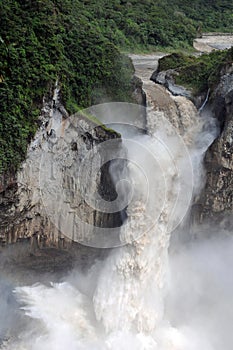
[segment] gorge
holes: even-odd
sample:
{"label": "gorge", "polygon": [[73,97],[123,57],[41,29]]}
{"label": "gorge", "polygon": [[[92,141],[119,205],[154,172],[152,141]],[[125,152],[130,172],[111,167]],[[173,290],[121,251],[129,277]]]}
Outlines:
{"label": "gorge", "polygon": [[[8,222],[4,221],[4,240],[10,242],[30,238],[31,243],[27,259],[33,260],[52,247],[58,247],[62,258],[58,257],[58,266],[71,260],[70,252],[76,250],[78,256],[83,254],[85,262],[80,264],[80,256],[76,261],[76,268],[68,273],[57,274],[48,269],[47,274],[34,272],[27,276],[16,273],[3,275],[1,287],[3,297],[1,320],[5,319],[4,326],[0,330],[2,340],[1,349],[75,349],[124,349],[197,350],[201,348],[209,350],[231,349],[232,337],[230,329],[233,319],[231,308],[233,285],[231,269],[232,259],[232,241],[226,222],[225,214],[232,211],[231,189],[230,184],[223,185],[226,195],[222,196],[215,185],[231,170],[232,158],[230,134],[232,117],[232,100],[231,67],[227,67],[222,76],[221,89],[216,88],[210,105],[206,105],[200,116],[193,103],[184,96],[174,96],[161,85],[156,85],[148,79],[156,68],[156,56],[132,56],[137,74],[142,80],[147,97],[147,108],[120,103],[109,103],[88,109],[75,116],[68,117],[59,105],[59,95],[56,87],[52,102],[47,103],[42,127],[31,145],[27,159],[18,175],[18,189],[8,188],[18,199],[12,208],[5,197]],[[119,239],[117,248],[102,251],[94,239],[88,248],[71,243],[74,233],[65,223],[67,197],[69,206],[89,224],[99,223],[101,227],[118,228]],[[98,155],[99,141],[114,149],[114,158],[125,157],[127,161],[114,178],[116,170],[109,164],[100,166],[109,154]],[[107,203],[107,214],[98,216],[96,209],[85,203],[81,195],[85,183],[84,196],[91,187],[92,193],[101,194]],[[219,226],[198,226],[202,218],[199,214],[200,206],[204,207],[200,212],[210,214],[214,217],[219,211],[223,218]],[[123,202],[125,217],[119,216],[119,209],[114,217],[108,205],[116,200],[116,191]],[[87,161],[89,168],[86,178],[79,185],[77,174],[83,161]],[[64,186],[66,198],[61,209],[57,196],[61,182]],[[226,203],[222,212],[211,200],[211,195]],[[215,102],[220,108],[215,120],[210,112]],[[101,179],[106,183],[109,190],[96,188]],[[203,166],[204,156],[207,167],[207,182],[204,188],[205,172]],[[54,175],[55,183],[46,178],[48,171]],[[127,183],[116,186],[122,175]],[[220,128],[217,121],[224,114],[224,122]],[[207,237],[211,231],[219,230],[217,238],[212,231],[211,239]],[[194,221],[191,232],[187,232],[190,221]],[[139,84],[135,93],[139,96],[142,92]],[[10,259],[7,253],[3,264],[7,265]],[[89,155],[94,156],[91,168]],[[53,217],[54,209],[60,214]],[[42,232],[49,235],[43,240]],[[25,251],[17,250],[25,257]],[[51,184],[56,186],[50,193]],[[99,180],[91,183],[92,178]]]}

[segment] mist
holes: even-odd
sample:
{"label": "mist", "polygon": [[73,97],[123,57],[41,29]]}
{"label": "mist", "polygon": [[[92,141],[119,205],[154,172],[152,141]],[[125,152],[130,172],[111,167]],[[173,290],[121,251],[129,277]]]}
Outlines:
{"label": "mist", "polygon": [[[123,116],[118,129],[122,131],[123,155],[127,160],[127,170],[120,175],[131,184],[130,195],[120,194],[119,198],[128,200],[127,209],[127,218],[120,230],[121,245],[110,250],[105,259],[95,261],[91,267],[83,273],[78,266],[67,275],[57,277],[46,275],[45,279],[34,276],[30,283],[25,283],[18,277],[13,278],[10,283],[3,281],[0,287],[2,291],[3,301],[0,305],[0,334],[2,341],[0,349],[13,350],[63,350],[67,348],[71,350],[108,350],[130,349],[143,350],[229,350],[233,341],[231,326],[233,319],[233,275],[231,271],[233,260],[233,240],[228,232],[214,232],[210,222],[205,229],[196,225],[191,235],[185,224],[188,220],[192,202],[201,190],[205,176],[203,165],[203,158],[207,149],[217,135],[217,128],[213,119],[207,115],[197,116],[195,130],[192,124],[186,134],[188,142],[179,136],[176,131],[162,115],[157,113],[153,118],[157,120],[156,130],[151,130],[151,136],[142,132],[144,123],[137,125],[130,113],[129,118],[132,127],[129,132],[124,127],[126,113],[135,108],[117,105],[115,114]],[[111,174],[119,191],[124,191],[125,187],[117,186],[122,179],[113,165]],[[105,109],[109,117],[109,106],[103,105],[95,113],[101,115]],[[140,109],[138,114],[140,119],[143,114]]]}
{"label": "mist", "polygon": [[200,239],[181,245],[176,245],[175,248],[179,250],[170,254],[170,283],[166,306],[167,317],[176,328],[190,340],[190,349],[198,349],[202,348],[214,350],[218,350],[223,349],[228,350],[232,349],[233,339],[232,329],[233,319],[233,275],[232,271],[233,261],[233,239],[230,232],[228,234],[226,231],[214,233],[217,230],[209,225],[208,234],[209,238],[206,238],[206,226],[204,231],[200,228],[196,232]]}
{"label": "mist", "polygon": [[[154,344],[148,349],[216,350],[231,350],[233,341],[232,327],[233,321],[233,275],[232,271],[233,261],[233,239],[227,231],[214,233],[212,237],[205,238],[206,234],[206,226],[204,231],[197,229],[198,239],[187,243],[178,244],[177,242],[170,247],[168,287],[165,302],[164,320],[154,334],[154,338],[157,339],[158,347]],[[89,270],[88,274],[83,274],[76,269],[56,284],[38,284],[27,287],[17,287],[17,282],[8,280],[1,275],[0,334],[3,341],[1,349],[18,349],[37,350],[42,348],[47,349],[64,349],[69,346],[71,350],[82,349],[114,349],[118,347],[110,347],[114,340],[107,336],[103,328],[96,320],[91,304],[102,262],[98,262]],[[136,340],[141,334],[136,335],[126,332],[121,339],[120,334],[115,334],[114,346],[119,342],[118,349],[128,347],[138,349],[147,349],[139,346]],[[208,230],[215,230],[209,225]]]}

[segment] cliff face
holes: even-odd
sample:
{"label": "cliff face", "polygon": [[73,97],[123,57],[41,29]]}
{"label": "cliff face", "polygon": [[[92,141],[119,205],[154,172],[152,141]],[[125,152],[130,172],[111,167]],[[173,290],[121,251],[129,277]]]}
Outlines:
{"label": "cliff face", "polygon": [[[106,159],[106,152],[96,153],[95,149],[104,142],[110,141],[111,147],[107,147],[109,152],[113,151],[115,157],[123,151],[120,135],[114,131],[102,126],[95,120],[81,113],[70,117],[60,101],[60,94],[59,87],[55,86],[54,92],[44,97],[43,106],[39,120],[41,125],[28,149],[26,160],[16,174],[10,171],[0,177],[0,262],[4,264],[5,268],[15,269],[16,265],[20,268],[31,268],[38,271],[53,271],[57,269],[68,268],[76,261],[80,267],[85,268],[96,259],[106,254],[106,250],[87,247],[76,242],[81,242],[84,235],[84,243],[87,243],[88,235],[95,234],[99,228],[109,228],[121,226],[126,214],[124,210],[111,212],[98,209],[98,197],[105,201],[105,206],[116,199],[117,195],[110,170],[112,166],[116,168],[118,175],[114,174],[114,180],[120,174],[124,166],[124,161],[116,160],[117,164]],[[131,83],[131,99],[136,103],[146,105],[145,95],[140,79],[133,76]],[[88,194],[97,199],[94,203],[88,201]],[[94,161],[89,157],[92,151],[95,156]],[[80,176],[80,169],[84,171]],[[74,222],[77,217],[79,222]]]}
{"label": "cliff face", "polygon": [[[121,222],[121,213],[102,213],[86,202],[85,194],[86,188],[82,188],[82,184],[77,175],[83,161],[95,147],[108,140],[114,140],[115,151],[121,151],[121,136],[112,130],[103,127],[83,114],[79,114],[69,117],[67,113],[59,101],[59,90],[56,86],[53,98],[45,99],[41,117],[41,126],[29,148],[26,160],[17,174],[7,174],[1,178],[0,195],[0,241],[2,246],[11,243],[29,241],[31,253],[42,247],[56,247],[64,248],[71,244],[72,236],[72,228],[64,226],[71,221],[67,217],[72,214],[70,208],[74,209],[79,217],[90,226],[111,227],[119,226]],[[107,201],[113,201],[116,197],[115,187],[112,181],[109,170],[110,162],[102,166],[104,160],[100,153],[93,164],[89,162],[84,170],[88,170],[88,180],[93,179],[87,184],[85,180],[83,186],[88,186],[92,192],[97,193]],[[75,194],[76,185],[81,186],[80,195]],[[62,207],[62,202],[66,202],[66,208]]]}
{"label": "cliff face", "polygon": [[[94,147],[108,140],[115,140],[115,151],[122,152],[121,140],[116,132],[100,126],[83,114],[69,117],[59,100],[59,89],[55,88],[53,97],[45,100],[41,116],[41,126],[29,148],[28,155],[18,174],[6,174],[0,178],[0,243],[2,247],[8,243],[29,242],[30,252],[34,252],[39,248],[48,247],[63,248],[70,247],[75,230],[65,226],[71,221],[67,219],[74,209],[80,218],[91,226],[108,227],[120,226],[122,222],[122,213],[103,213],[85,201],[85,193],[89,191],[97,193],[108,202],[116,199],[116,194],[110,173],[110,162],[106,163],[101,155],[87,165],[88,179],[94,179],[89,182],[79,178],[79,170],[82,162]],[[221,132],[207,152],[205,159],[206,171],[206,184],[195,205],[199,221],[209,219],[221,222],[226,218],[226,214],[232,215],[233,207],[233,138],[232,134],[233,126],[233,69],[231,64],[222,68],[220,81],[210,96],[208,107],[219,121]],[[151,82],[144,82],[148,103],[151,108],[165,115],[182,136],[184,130],[198,127],[197,122],[197,111],[193,103],[183,96],[173,96],[162,85],[155,85]],[[145,95],[140,84],[134,82],[138,102],[145,103]],[[148,126],[153,129],[153,121],[148,113]],[[75,190],[77,185],[81,186],[81,193],[77,194]]]}
{"label": "cliff face", "polygon": [[[186,90],[181,86],[177,86],[175,81],[176,73],[176,69],[158,72],[157,69],[152,75],[151,80],[162,85],[160,89],[165,88],[173,94],[173,99],[186,97],[191,100],[190,104],[194,103],[201,110],[208,98],[208,102],[203,111],[209,113],[218,120],[219,128],[219,135],[207,151],[204,159],[206,175],[206,182],[204,187],[199,196],[196,200],[193,207],[193,214],[195,218],[195,222],[203,222],[210,221],[223,226],[228,225],[232,222],[233,206],[233,114],[233,66],[230,58],[228,63],[223,65],[219,74],[216,70],[216,77],[219,83],[215,83],[215,87],[203,92],[198,95],[193,96],[191,92]],[[188,110],[182,115],[181,113],[177,127],[180,132],[185,125],[182,126],[183,121],[190,118],[194,121],[192,114]],[[185,113],[190,116],[185,118]],[[157,100],[159,95],[157,93]],[[208,97],[210,91],[210,96]]]}
{"label": "cliff face", "polygon": [[223,225],[229,225],[229,220],[232,220],[233,208],[233,65],[229,64],[222,68],[220,81],[212,93],[209,104],[209,107],[214,115],[218,118],[220,127],[220,134],[208,150],[205,159],[206,173],[206,184],[201,196],[199,203],[199,211],[201,220],[211,219],[210,220]]}

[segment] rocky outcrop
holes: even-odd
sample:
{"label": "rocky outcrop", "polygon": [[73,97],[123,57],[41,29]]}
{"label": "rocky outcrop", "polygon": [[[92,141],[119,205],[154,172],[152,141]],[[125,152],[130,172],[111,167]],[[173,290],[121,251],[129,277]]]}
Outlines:
{"label": "rocky outcrop", "polygon": [[[117,195],[110,172],[110,168],[113,162],[104,159],[104,153],[94,159],[93,164],[90,160],[85,170],[89,180],[79,178],[78,173],[82,163],[97,146],[104,142],[112,140],[115,155],[122,152],[122,147],[120,135],[112,130],[100,125],[99,121],[81,113],[74,116],[69,116],[61,101],[58,83],[56,82],[53,94],[44,97],[43,106],[39,119],[40,127],[28,149],[27,158],[17,173],[9,172],[0,177],[0,243],[1,262],[5,251],[1,247],[6,247],[11,250],[11,256],[17,255],[15,261],[20,264],[19,252],[23,252],[23,260],[26,255],[26,266],[42,266],[47,261],[49,266],[53,266],[53,261],[57,260],[59,265],[64,265],[64,260],[69,262],[70,258],[67,254],[67,250],[76,256],[77,252],[76,246],[78,245],[78,260],[82,259],[83,254],[87,265],[86,247],[74,242],[78,240],[75,236],[78,230],[81,237],[84,230],[88,235],[88,227],[84,225],[73,230],[73,235],[70,228],[65,225],[71,226],[73,213],[92,229],[94,227],[108,228],[119,227],[127,214],[121,211],[110,212],[98,210],[98,203],[88,203],[85,197],[88,191],[100,196],[107,204],[116,199]],[[146,105],[146,97],[142,87],[142,81],[134,75],[131,82],[132,102],[142,105]],[[93,250],[91,254],[94,260],[101,252],[88,248]],[[118,160],[117,168],[120,173],[124,164]],[[83,188],[80,194],[75,187]],[[33,259],[27,259],[32,255]],[[78,263],[82,266],[82,261]],[[100,170],[97,174],[96,169]],[[82,180],[85,185],[81,184]]]}
{"label": "rocky outcrop", "polygon": [[[27,157],[17,174],[7,174],[0,179],[0,245],[4,246],[10,243],[25,242],[30,253],[38,257],[44,254],[42,248],[50,249],[55,248],[64,249],[71,246],[72,240],[71,229],[67,227],[67,235],[65,224],[71,223],[67,218],[71,211],[75,211],[80,218],[91,226],[108,227],[121,226],[122,215],[120,212],[112,213],[105,213],[97,210],[86,201],[85,194],[86,189],[82,189],[80,196],[75,192],[75,187],[80,184],[77,174],[84,158],[89,156],[90,151],[102,143],[110,140],[114,141],[115,152],[121,151],[121,139],[118,133],[103,126],[82,112],[70,117],[60,102],[59,97],[59,86],[55,87],[53,98],[45,98],[40,119],[41,125],[29,147]],[[94,179],[88,183],[89,188],[107,201],[113,201],[116,197],[115,187],[110,174],[110,162],[106,163],[101,154],[95,158],[95,165],[90,162],[87,165],[88,179]],[[65,210],[61,205],[64,201],[67,205]],[[67,259],[67,257],[59,255],[58,259]],[[48,260],[47,252],[44,258]],[[51,253],[56,257],[58,253]]]}
{"label": "rocky outcrop", "polygon": [[156,83],[162,85],[175,96],[183,96],[189,98],[191,98],[192,95],[190,91],[186,89],[182,86],[175,84],[175,81],[174,76],[178,74],[175,70],[171,69],[168,70],[159,72],[155,71],[152,75],[150,79]]}
{"label": "rocky outcrop", "polygon": [[222,225],[229,225],[230,221],[232,224],[233,210],[233,65],[230,64],[223,67],[221,73],[221,78],[218,84],[212,93],[208,106],[219,121],[220,130],[220,134],[208,150],[205,158],[206,174],[206,184],[199,201],[199,213],[201,221],[206,220],[210,220]]}
{"label": "rocky outcrop", "polygon": [[135,75],[134,75],[131,82],[132,86],[132,91],[133,89],[132,96],[132,97],[135,102],[136,103],[143,106],[146,106],[146,95],[143,89],[143,83],[141,79]]}

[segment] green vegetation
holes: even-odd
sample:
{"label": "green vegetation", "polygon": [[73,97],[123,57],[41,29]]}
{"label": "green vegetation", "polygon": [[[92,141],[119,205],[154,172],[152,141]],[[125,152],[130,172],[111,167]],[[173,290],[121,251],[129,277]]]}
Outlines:
{"label": "green vegetation", "polygon": [[155,47],[188,48],[192,44],[192,40],[203,31],[214,31],[233,32],[233,2],[230,0],[192,0],[140,0],[98,0],[98,6],[96,1],[85,0],[85,7],[87,11],[91,13],[94,18],[94,22],[106,37],[117,46],[126,50],[140,50],[151,49]]}
{"label": "green vegetation", "polygon": [[95,25],[91,24],[84,7],[79,1],[73,2],[64,0],[56,1],[39,0],[35,1],[20,1],[8,0],[0,4],[1,23],[0,38],[0,90],[1,108],[0,131],[0,172],[10,167],[15,169],[25,157],[28,143],[38,127],[38,118],[42,104],[43,96],[47,94],[51,96],[56,80],[60,80],[63,102],[69,112],[73,113],[79,109],[104,100],[127,101],[130,97],[130,82],[133,72],[131,61],[120,53],[117,49],[101,32]]}
{"label": "green vegetation", "polygon": [[103,35],[120,48],[129,51],[137,50],[154,49],[154,46],[162,48],[165,47],[188,49],[192,43],[193,39],[203,31],[214,31],[233,32],[233,4],[231,0],[192,0],[140,0],[100,0],[96,1],[84,0],[85,7],[86,11],[92,14],[92,23],[100,29]]}
{"label": "green vegetation", "polygon": [[194,95],[202,92],[208,90],[208,88],[212,88],[219,81],[220,71],[222,66],[228,63],[233,63],[233,47],[232,49],[221,51],[215,51],[209,54],[204,54],[198,57],[190,56],[179,53],[174,53],[159,60],[158,72],[169,69],[174,69],[175,71],[174,77],[176,84],[184,86],[193,90]]}
{"label": "green vegetation", "polygon": [[96,128],[99,128],[111,134],[112,134],[113,138],[115,137],[117,138],[121,138],[121,134],[114,130],[115,129],[110,128],[106,125],[101,122],[98,118],[89,112],[89,113],[84,109],[85,110],[81,110],[74,115],[75,117],[79,118],[83,118],[90,122],[96,130]]}
{"label": "green vegetation", "polygon": [[18,0],[6,0],[0,2],[0,97],[1,101],[0,138],[0,173],[7,168],[16,168],[25,157],[27,146],[38,127],[38,117],[42,104],[43,96],[51,96],[56,79],[61,87],[63,102],[67,110],[71,113],[95,103],[106,101],[129,101],[131,86],[130,82],[133,70],[130,60],[119,52],[122,51],[149,50],[164,47],[189,49],[193,39],[201,30],[233,31],[233,7],[232,0],[196,0],[192,1],[182,0],[130,0]]}

